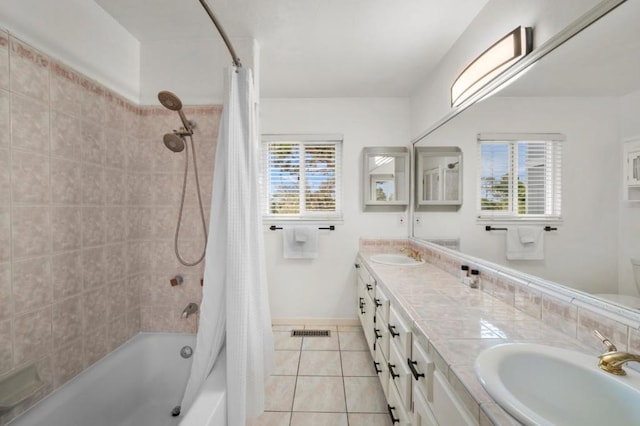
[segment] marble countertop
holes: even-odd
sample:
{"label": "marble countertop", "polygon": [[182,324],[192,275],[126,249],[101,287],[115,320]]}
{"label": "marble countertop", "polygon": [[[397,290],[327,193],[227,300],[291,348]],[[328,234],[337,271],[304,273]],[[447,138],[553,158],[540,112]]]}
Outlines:
{"label": "marble countertop", "polygon": [[473,289],[459,282],[458,278],[429,263],[412,266],[396,266],[377,263],[370,260],[370,256],[379,252],[374,249],[363,249],[359,253],[378,284],[386,289],[393,305],[401,307],[405,314],[413,320],[413,330],[423,342],[428,341],[430,352],[438,369],[447,375],[449,381],[471,413],[476,415],[481,424],[516,425],[521,424],[499,407],[483,388],[476,376],[473,365],[478,354],[488,347],[509,342],[525,342],[543,344],[593,354],[595,364],[597,359],[593,349],[488,294],[479,289]]}

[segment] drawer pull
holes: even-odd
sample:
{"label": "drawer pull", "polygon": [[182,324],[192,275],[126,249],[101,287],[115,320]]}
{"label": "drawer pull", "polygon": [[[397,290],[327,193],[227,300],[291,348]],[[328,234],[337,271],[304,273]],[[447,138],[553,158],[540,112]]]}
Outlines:
{"label": "drawer pull", "polygon": [[373,361],[375,372],[376,370],[376,374],[378,374],[382,372],[382,371],[379,367],[380,363],[379,362]]}
{"label": "drawer pull", "polygon": [[395,338],[395,337],[400,335],[400,333],[396,332],[395,329],[396,327],[393,325],[389,324],[388,327],[388,329],[392,337]]}
{"label": "drawer pull", "polygon": [[382,333],[381,335],[380,329],[374,328],[374,332],[376,340],[382,338]]}
{"label": "drawer pull", "polygon": [[363,316],[366,312],[363,306],[361,306],[360,308],[360,312]]}
{"label": "drawer pull", "polygon": [[359,269],[361,267],[360,264],[356,263],[355,266],[356,269]]}
{"label": "drawer pull", "polygon": [[374,300],[375,302],[375,306],[378,307],[382,306],[382,303],[381,303],[379,298],[375,298]]}
{"label": "drawer pull", "polygon": [[360,297],[359,300],[359,306],[361,310],[362,310],[362,309],[365,305],[365,303],[364,298]]}
{"label": "drawer pull", "polygon": [[395,364],[390,364],[389,362],[387,363],[389,370],[390,374],[393,380],[394,379],[400,377],[400,375],[394,372],[393,368],[397,367],[396,366]]}
{"label": "drawer pull", "polygon": [[369,292],[370,291],[373,289],[373,286],[370,284],[366,284],[366,288]]}
{"label": "drawer pull", "polygon": [[416,370],[415,366],[418,364],[417,361],[414,361],[408,358],[407,361],[408,365],[415,380],[418,381],[420,377],[425,377],[425,373],[420,373]]}
{"label": "drawer pull", "polygon": [[393,412],[394,409],[395,411],[395,407],[391,406],[388,403],[388,410],[390,418],[391,418],[392,424],[399,423],[400,421],[398,418],[394,417]]}

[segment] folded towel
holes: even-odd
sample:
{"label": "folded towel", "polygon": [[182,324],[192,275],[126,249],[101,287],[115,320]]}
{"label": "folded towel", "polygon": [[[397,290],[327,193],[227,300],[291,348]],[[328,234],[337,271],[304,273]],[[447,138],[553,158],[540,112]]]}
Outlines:
{"label": "folded towel", "polygon": [[506,237],[506,256],[508,260],[540,260],[544,259],[544,237],[541,227],[508,227]]}
{"label": "folded towel", "polygon": [[283,257],[287,259],[314,259],[318,257],[318,231],[317,227],[309,226],[293,226],[283,228]]}
{"label": "folded towel", "polygon": [[520,243],[525,245],[530,244],[536,242],[539,236],[542,231],[542,227],[530,226],[522,226],[517,228],[518,235],[519,237]]}

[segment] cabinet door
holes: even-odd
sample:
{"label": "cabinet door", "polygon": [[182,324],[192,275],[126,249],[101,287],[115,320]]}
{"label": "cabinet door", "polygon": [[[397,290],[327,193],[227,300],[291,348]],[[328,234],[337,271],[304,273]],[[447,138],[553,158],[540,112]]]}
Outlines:
{"label": "cabinet door", "polygon": [[395,425],[405,426],[409,426],[411,423],[411,419],[407,411],[404,407],[400,397],[395,387],[390,383],[387,399],[388,405],[388,410],[391,422]]}
{"label": "cabinet door", "polygon": [[434,382],[433,401],[431,405],[434,414],[439,424],[450,426],[475,426],[479,423],[471,417],[457,397],[453,392],[446,378],[438,371],[434,371]]}
{"label": "cabinet door", "polygon": [[411,401],[412,375],[406,362],[406,358],[400,354],[395,345],[392,345],[390,349],[389,368],[390,382],[390,386],[396,386],[402,404],[407,411],[411,411]]}
{"label": "cabinet door", "polygon": [[387,357],[384,355],[382,351],[376,350],[374,354],[374,359],[376,364],[373,366],[375,367],[383,389],[385,396],[388,401],[389,378],[389,374]]}
{"label": "cabinet door", "polygon": [[414,394],[416,393],[418,388],[422,392],[423,396],[429,401],[433,401],[433,376],[435,365],[422,346],[417,342],[415,340],[412,344],[412,351],[411,358],[407,360],[408,365],[412,373]]}
{"label": "cabinet door", "polygon": [[634,150],[627,153],[627,182],[629,186],[640,186],[640,150]]}
{"label": "cabinet door", "polygon": [[389,323],[389,314],[390,304],[389,299],[386,294],[384,288],[377,286],[375,295],[374,302],[376,306],[376,314],[378,318],[383,318],[386,325]]}
{"label": "cabinet door", "polygon": [[425,397],[420,390],[414,388],[413,403],[414,401],[413,410],[413,421],[412,426],[438,426],[438,424]]}

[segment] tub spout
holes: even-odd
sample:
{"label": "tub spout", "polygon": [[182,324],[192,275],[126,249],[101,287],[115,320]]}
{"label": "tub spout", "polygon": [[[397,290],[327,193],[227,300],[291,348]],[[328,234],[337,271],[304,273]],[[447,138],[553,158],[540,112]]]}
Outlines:
{"label": "tub spout", "polygon": [[181,317],[183,318],[187,318],[191,315],[197,313],[199,309],[197,304],[192,302],[191,302],[183,309]]}

